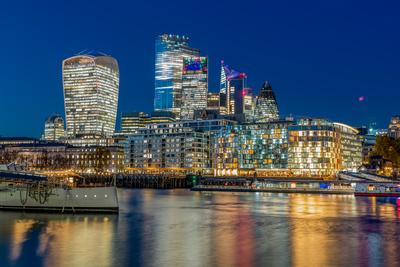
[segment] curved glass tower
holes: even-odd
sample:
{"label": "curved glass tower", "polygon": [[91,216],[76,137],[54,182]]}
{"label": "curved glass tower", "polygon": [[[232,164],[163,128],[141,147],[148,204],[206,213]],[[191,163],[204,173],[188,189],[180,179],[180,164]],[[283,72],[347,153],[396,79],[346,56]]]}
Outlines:
{"label": "curved glass tower", "polygon": [[109,136],[114,133],[116,120],[119,89],[119,70],[117,61],[113,57],[102,55],[79,55],[64,60],[62,66],[66,122],[66,130],[68,136],[84,135],[94,135]]}
{"label": "curved glass tower", "polygon": [[173,112],[178,116],[180,116],[180,111],[182,104],[182,75],[183,57],[199,57],[199,50],[188,46],[188,37],[168,34],[164,34],[156,37],[155,48],[155,87],[154,110],[157,111],[169,111]]}
{"label": "curved glass tower", "polygon": [[276,98],[271,86],[269,82],[265,81],[261,88],[260,93],[257,99],[255,110],[255,122],[267,122],[280,119],[279,118],[279,113]]}

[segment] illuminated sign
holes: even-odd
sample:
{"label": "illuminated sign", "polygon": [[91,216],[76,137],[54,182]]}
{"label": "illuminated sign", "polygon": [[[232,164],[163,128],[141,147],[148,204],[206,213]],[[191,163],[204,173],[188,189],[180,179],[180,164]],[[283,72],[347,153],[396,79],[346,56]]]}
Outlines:
{"label": "illuminated sign", "polygon": [[192,74],[203,73],[207,73],[208,69],[207,64],[207,57],[188,57],[183,59],[183,74]]}

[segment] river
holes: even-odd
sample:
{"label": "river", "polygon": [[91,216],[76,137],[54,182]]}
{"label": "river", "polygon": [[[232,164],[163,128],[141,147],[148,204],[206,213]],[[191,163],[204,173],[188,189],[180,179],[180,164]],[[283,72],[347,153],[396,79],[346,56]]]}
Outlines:
{"label": "river", "polygon": [[64,267],[83,266],[268,266],[400,266],[400,210],[396,205],[396,199],[360,198],[342,195],[287,194],[265,193],[204,193],[185,190],[125,190],[119,190],[121,209],[120,215],[63,215],[55,214],[11,212],[0,212],[0,266],[59,266]]}

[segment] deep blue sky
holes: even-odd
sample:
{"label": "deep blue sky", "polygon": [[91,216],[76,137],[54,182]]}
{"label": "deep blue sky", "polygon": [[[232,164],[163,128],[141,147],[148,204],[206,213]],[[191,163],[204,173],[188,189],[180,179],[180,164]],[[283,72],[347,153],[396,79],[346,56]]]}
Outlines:
{"label": "deep blue sky", "polygon": [[[210,66],[210,91],[217,91],[219,76],[219,63],[221,59],[233,67],[248,74],[250,85],[256,93],[264,80],[270,81],[277,95],[280,110],[282,115],[317,116],[355,125],[376,121],[380,127],[386,127],[391,115],[400,113],[400,28],[400,1],[337,1],[251,1],[150,1],[54,1],[4,1],[0,7],[0,47],[2,54],[0,69],[0,135],[40,136],[45,118],[52,113],[64,114],[61,69],[61,61],[85,49],[101,51],[113,56],[118,60],[120,68],[120,88],[119,111],[151,111],[153,105],[154,87],[154,38],[161,33],[183,34],[190,37],[191,46],[199,48],[203,55],[209,56]],[[364,96],[366,101],[358,102],[358,96]]]}

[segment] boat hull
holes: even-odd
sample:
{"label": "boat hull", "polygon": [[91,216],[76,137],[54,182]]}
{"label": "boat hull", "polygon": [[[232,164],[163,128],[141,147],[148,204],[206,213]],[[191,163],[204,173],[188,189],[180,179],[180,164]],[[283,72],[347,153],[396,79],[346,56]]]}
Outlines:
{"label": "boat hull", "polygon": [[80,212],[111,213],[118,213],[119,206],[116,187],[103,187],[81,188],[74,188],[70,189],[62,188],[54,188],[48,191],[47,194],[40,194],[37,192],[32,192],[27,189],[27,187],[4,187],[0,188],[0,209],[5,210],[18,210],[42,212],[53,212],[76,213]]}

